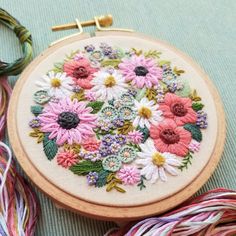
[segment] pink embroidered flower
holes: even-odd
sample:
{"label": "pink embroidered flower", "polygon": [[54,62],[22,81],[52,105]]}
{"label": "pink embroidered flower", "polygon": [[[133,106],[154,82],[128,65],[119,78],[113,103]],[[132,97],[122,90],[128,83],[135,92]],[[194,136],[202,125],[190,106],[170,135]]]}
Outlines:
{"label": "pink embroidered flower", "polygon": [[163,111],[163,115],[164,117],[174,119],[177,125],[182,125],[186,123],[195,123],[197,119],[197,117],[196,113],[192,108],[192,103],[191,99],[178,97],[177,95],[171,93],[167,93],[164,98],[164,102],[160,104],[159,109]]}
{"label": "pink embroidered flower", "polygon": [[161,68],[156,66],[156,61],[150,58],[146,58],[143,56],[137,56],[135,55],[128,59],[123,59],[122,63],[119,64],[119,68],[124,76],[126,81],[127,82],[131,81],[131,84],[136,86],[138,88],[142,88],[145,86],[149,88],[150,88],[154,85],[158,85],[158,80],[162,80],[162,70]]}
{"label": "pink embroidered flower", "polygon": [[78,161],[77,155],[72,151],[63,151],[65,152],[60,152],[57,156],[57,161],[58,165],[60,165],[65,168],[68,168],[72,166],[73,165],[75,165]]}
{"label": "pink embroidered flower", "polygon": [[130,131],[128,134],[128,140],[135,144],[137,144],[141,143],[143,138],[143,134],[139,131],[137,130],[133,130],[135,131]]}
{"label": "pink embroidered flower", "polygon": [[84,94],[85,94],[85,98],[90,101],[95,101],[96,99],[96,95],[93,91],[89,90],[86,90]]}
{"label": "pink embroidered flower", "polygon": [[189,152],[188,148],[189,144],[191,141],[191,136],[190,132],[189,132],[182,127],[178,127],[176,123],[172,120],[171,119],[167,119],[162,123],[161,123],[157,126],[152,125],[150,129],[150,137],[153,138],[154,144],[157,149],[161,152],[167,152],[175,154],[179,156],[184,156]]}
{"label": "pink embroidered flower", "polygon": [[189,150],[193,152],[198,152],[200,149],[200,143],[195,140],[192,139],[189,145]]}
{"label": "pink embroidered flower", "polygon": [[82,145],[85,150],[88,151],[97,151],[99,149],[101,141],[100,143],[100,141],[95,139],[96,138],[88,138],[88,139],[84,141]]}
{"label": "pink embroidered flower", "polygon": [[91,86],[90,82],[93,78],[93,73],[97,71],[98,70],[92,67],[91,68],[89,61],[86,59],[81,59],[78,61],[74,61],[76,60],[70,61],[64,64],[64,70],[67,74],[69,76],[73,78],[74,82],[82,88],[87,89],[88,89],[92,88],[92,84]]}
{"label": "pink embroidered flower", "polygon": [[126,185],[133,185],[140,181],[140,173],[138,169],[136,167],[132,166],[124,166],[118,173],[118,178],[122,180],[122,182]]}
{"label": "pink embroidered flower", "polygon": [[88,138],[94,135],[94,131],[93,130],[96,126],[96,119],[97,119],[95,114],[91,114],[93,108],[89,107],[86,107],[87,103],[85,102],[80,102],[76,99],[72,100],[68,98],[62,99],[57,103],[53,103],[51,102],[46,105],[43,110],[43,113],[38,116],[41,122],[41,131],[50,133],[49,138],[51,139],[56,138],[56,142],[59,146],[67,142],[70,144],[77,143],[79,144]]}

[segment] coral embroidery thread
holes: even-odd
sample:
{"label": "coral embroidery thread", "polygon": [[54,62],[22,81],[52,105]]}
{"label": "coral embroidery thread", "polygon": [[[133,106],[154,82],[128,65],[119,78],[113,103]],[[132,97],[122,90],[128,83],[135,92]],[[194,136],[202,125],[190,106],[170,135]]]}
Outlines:
{"label": "coral embroidery thread", "polygon": [[200,150],[203,137],[202,130],[208,128],[207,115],[204,110],[204,105],[196,90],[191,90],[188,81],[183,79],[181,75],[184,71],[172,66],[170,62],[160,59],[161,52],[155,50],[145,51],[133,49],[122,49],[102,42],[97,49],[94,45],[87,45],[83,49],[73,52],[61,62],[55,64],[53,68],[35,82],[39,89],[34,92],[31,110],[33,116],[29,123],[32,130],[29,136],[37,138],[37,143],[42,143],[45,155],[50,161],[54,159],[60,168],[64,168],[83,178],[78,181],[87,181],[88,186],[97,187],[106,186],[106,191],[116,190],[124,194],[127,185],[136,186],[141,190],[146,188],[146,183],[167,182],[169,176],[176,176],[189,167],[194,159],[194,154]]}

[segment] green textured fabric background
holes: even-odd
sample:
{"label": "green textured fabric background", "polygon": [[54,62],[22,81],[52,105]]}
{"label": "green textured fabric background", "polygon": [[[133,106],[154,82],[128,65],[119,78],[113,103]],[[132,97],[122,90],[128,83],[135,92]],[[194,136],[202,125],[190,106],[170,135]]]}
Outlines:
{"label": "green textured fabric background", "polygon": [[[21,0],[0,0],[0,6],[12,14],[32,32],[34,45],[34,55],[37,55],[53,41],[74,31],[67,31],[55,33],[50,31],[50,26],[71,22],[77,17],[82,20],[87,20],[96,15],[111,13],[114,18],[114,26],[133,29],[166,41],[188,54],[200,64],[210,77],[218,89],[224,103],[227,121],[227,136],[224,154],[220,163],[214,174],[207,183],[198,193],[217,187],[224,187],[236,190],[236,121],[235,117],[236,97],[236,69],[235,65],[236,59],[236,0],[230,0],[152,0],[147,1],[133,0],[89,0]],[[40,236],[99,236],[104,234],[109,228],[114,226],[113,223],[91,220],[61,209],[57,209],[50,200],[36,189],[37,194],[40,201],[42,210],[35,235]],[[10,62],[20,56],[20,48],[17,40],[12,32],[0,26],[0,59]],[[13,82],[17,78],[10,78]],[[94,30],[90,28],[85,31]]]}

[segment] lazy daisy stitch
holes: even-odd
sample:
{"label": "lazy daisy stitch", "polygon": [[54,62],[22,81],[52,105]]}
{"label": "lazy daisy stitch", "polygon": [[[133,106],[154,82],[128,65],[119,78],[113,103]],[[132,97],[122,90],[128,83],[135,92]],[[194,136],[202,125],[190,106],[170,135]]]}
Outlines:
{"label": "lazy daisy stitch", "polygon": [[83,49],[73,52],[35,82],[39,90],[34,91],[31,109],[33,116],[28,125],[32,128],[29,136],[37,138],[37,143],[42,143],[43,152],[50,162],[54,157],[59,168],[65,168],[77,175],[84,176],[78,181],[87,181],[88,187],[106,187],[107,192],[114,190],[124,193],[127,185],[136,186],[142,190],[146,188],[146,181],[154,184],[158,181],[163,182],[169,181],[168,176],[180,175],[182,171],[190,167],[195,152],[201,150],[202,130],[208,128],[207,115],[204,110],[204,105],[196,90],[191,90],[187,80],[182,79],[181,75],[184,71],[171,66],[171,62],[160,60],[160,52],[153,50],[146,52],[134,49],[122,49],[103,43],[97,48],[93,45],[88,45]]}

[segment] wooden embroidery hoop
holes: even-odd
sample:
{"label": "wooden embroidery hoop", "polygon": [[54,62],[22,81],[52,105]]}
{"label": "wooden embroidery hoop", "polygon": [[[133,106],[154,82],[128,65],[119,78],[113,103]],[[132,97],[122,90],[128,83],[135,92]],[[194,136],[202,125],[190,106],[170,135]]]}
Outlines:
{"label": "wooden embroidery hoop", "polygon": [[196,63],[190,58],[175,48],[159,40],[153,39],[138,33],[130,32],[123,32],[119,31],[100,32],[96,32],[95,37],[110,35],[122,35],[135,37],[144,39],[151,42],[157,42],[162,44],[174,51],[191,64],[191,66],[197,70],[205,81],[212,96],[214,98],[216,110],[218,115],[218,134],[216,140],[215,147],[208,162],[197,177],[193,181],[193,182],[173,195],[153,203],[143,205],[128,207],[120,207],[109,205],[95,204],[76,197],[64,191],[56,186],[43,175],[38,170],[31,161],[27,155],[22,144],[17,131],[17,125],[15,111],[17,110],[18,96],[31,71],[42,61],[49,55],[59,48],[67,44],[84,39],[89,38],[90,34],[78,34],[60,41],[54,44],[38,56],[25,70],[16,84],[10,101],[8,113],[8,130],[10,142],[18,161],[25,172],[35,185],[55,202],[55,203],[64,208],[72,211],[81,213],[83,215],[90,217],[104,220],[123,221],[128,221],[137,219],[162,213],[180,204],[189,198],[209,179],[216,167],[220,159],[223,150],[226,132],[225,117],[222,103],[217,91],[208,77]]}

